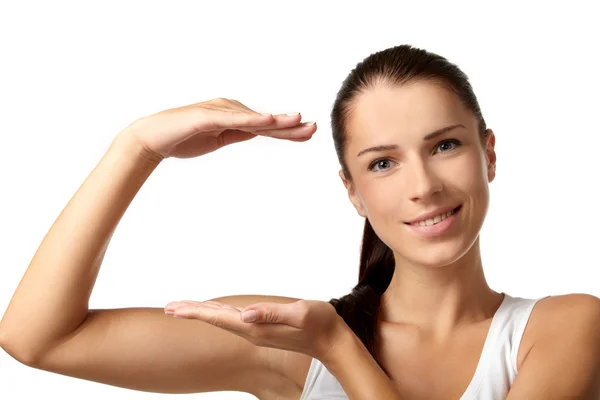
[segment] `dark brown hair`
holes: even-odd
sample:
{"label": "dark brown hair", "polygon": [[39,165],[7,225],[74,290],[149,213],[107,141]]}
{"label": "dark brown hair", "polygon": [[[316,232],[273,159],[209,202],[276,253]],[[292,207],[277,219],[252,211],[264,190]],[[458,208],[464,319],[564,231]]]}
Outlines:
{"label": "dark brown hair", "polygon": [[[345,79],[336,97],[331,113],[331,124],[334,143],[339,162],[346,179],[352,183],[352,178],[344,156],[348,140],[347,123],[352,110],[352,105],[357,96],[375,86],[381,84],[400,86],[418,81],[426,81],[439,84],[455,93],[457,97],[477,118],[481,137],[486,135],[486,125],[477,100],[467,76],[455,65],[442,56],[408,45],[398,45],[372,54],[359,63]],[[367,218],[364,227],[359,269],[358,283],[349,294],[329,301],[377,361],[375,352],[376,330],[381,298],[391,281],[395,267],[394,253],[376,234]]]}

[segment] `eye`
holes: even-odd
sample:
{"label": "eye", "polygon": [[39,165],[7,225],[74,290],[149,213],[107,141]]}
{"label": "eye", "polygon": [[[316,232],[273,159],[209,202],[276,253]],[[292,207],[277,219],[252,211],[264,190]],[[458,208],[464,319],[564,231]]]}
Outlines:
{"label": "eye", "polygon": [[[380,165],[383,163],[388,163],[393,162],[388,158],[380,158],[378,159],[377,159],[370,164],[368,168],[369,171],[373,171],[375,168],[375,167]],[[381,171],[382,169],[380,169],[378,170]],[[383,170],[387,169],[385,168],[383,169]]]}
{"label": "eye", "polygon": [[461,145],[460,141],[456,139],[449,139],[442,142],[437,145],[436,150],[440,149],[440,151],[435,151],[438,152],[446,152],[454,150]]}

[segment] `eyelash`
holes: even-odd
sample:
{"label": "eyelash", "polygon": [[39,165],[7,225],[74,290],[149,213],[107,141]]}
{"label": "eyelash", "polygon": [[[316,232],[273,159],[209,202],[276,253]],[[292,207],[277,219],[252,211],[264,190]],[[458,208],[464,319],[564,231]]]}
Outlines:
{"label": "eyelash", "polygon": [[[436,149],[443,145],[448,143],[456,145],[455,146],[455,147],[449,150],[443,151],[441,152],[447,152],[455,150],[458,147],[462,144],[459,140],[455,139],[449,139],[441,142],[436,146]],[[380,158],[375,160],[369,165],[368,169],[369,171],[373,171],[375,166],[380,162],[383,161],[391,161],[389,160],[391,159],[383,157],[385,158]]]}

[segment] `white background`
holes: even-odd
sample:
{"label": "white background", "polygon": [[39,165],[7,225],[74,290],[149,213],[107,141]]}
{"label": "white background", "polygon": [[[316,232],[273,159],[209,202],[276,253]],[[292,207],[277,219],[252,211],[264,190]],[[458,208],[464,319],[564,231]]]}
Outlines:
{"label": "white background", "polygon": [[[488,124],[497,134],[497,178],[491,185],[491,205],[481,236],[485,274],[492,289],[530,298],[577,292],[600,295],[598,251],[599,200],[598,53],[600,34],[592,2],[570,2],[569,7],[534,2],[460,3],[416,6],[412,2],[202,2],[110,1],[98,2],[5,2],[0,8],[0,310],[2,314],[36,250],[54,220],[103,155],[116,134],[136,119],[165,109],[220,97],[233,98],[260,112],[302,112],[304,121],[316,120],[319,127],[311,141],[298,143],[260,137],[196,159],[164,161],[144,185],[122,220],[112,240],[90,301],[91,309],[141,306],[162,307],[171,300],[190,299],[202,300],[233,294],[270,294],[326,301],[348,293],[356,282],[363,221],[351,206],[338,174],[339,167],[331,139],[329,113],[336,93],[348,72],[368,54],[405,42],[440,54],[468,73]],[[145,393],[89,382],[26,367],[0,350],[0,399],[164,399],[175,395]],[[223,392],[181,395],[177,398],[220,399],[250,399],[247,393]]]}

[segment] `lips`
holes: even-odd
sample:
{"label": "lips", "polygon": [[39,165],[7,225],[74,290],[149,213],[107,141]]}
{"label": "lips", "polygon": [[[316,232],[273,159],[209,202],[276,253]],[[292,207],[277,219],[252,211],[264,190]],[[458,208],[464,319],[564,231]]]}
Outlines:
{"label": "lips", "polygon": [[404,222],[405,224],[410,225],[418,224],[419,222],[428,220],[429,219],[433,219],[441,216],[450,212],[454,214],[461,209],[462,205],[457,206],[451,206],[439,208],[436,210],[426,213],[422,214],[418,217],[412,220]]}
{"label": "lips", "polygon": [[407,228],[420,237],[424,239],[439,238],[453,231],[458,222],[458,214],[461,210],[461,206],[459,206],[441,215],[450,215],[442,219],[442,216],[436,215],[430,217],[424,221],[418,223],[406,224]]}

